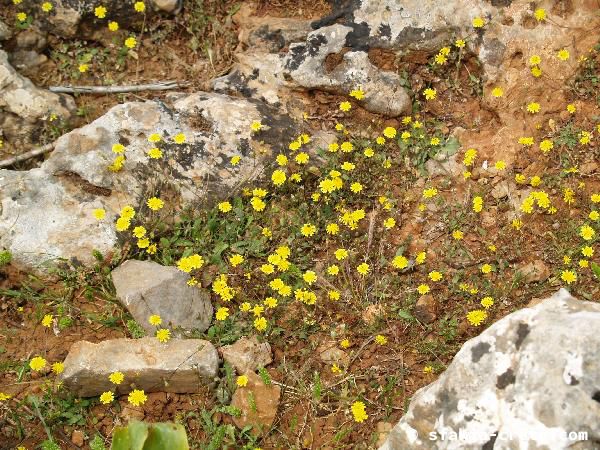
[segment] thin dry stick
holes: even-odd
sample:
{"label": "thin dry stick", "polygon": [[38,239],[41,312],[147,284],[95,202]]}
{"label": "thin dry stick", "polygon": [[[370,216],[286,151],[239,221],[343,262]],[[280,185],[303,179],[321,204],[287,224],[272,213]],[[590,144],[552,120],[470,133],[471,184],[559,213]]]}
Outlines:
{"label": "thin dry stick", "polygon": [[73,94],[77,93],[94,94],[110,94],[134,92],[149,91],[159,91],[175,89],[186,86],[188,83],[180,83],[176,81],[166,81],[157,83],[134,85],[110,86],[50,86],[49,91],[56,93],[64,93]]}
{"label": "thin dry stick", "polygon": [[4,160],[0,161],[0,168],[11,166],[19,162],[24,161],[43,154],[48,152],[54,149],[56,143],[51,143],[32,150],[23,154]]}
{"label": "thin dry stick", "polygon": [[368,256],[372,242],[374,229],[376,214],[377,216],[377,210],[378,209],[374,208],[369,215],[368,239],[366,253]]}

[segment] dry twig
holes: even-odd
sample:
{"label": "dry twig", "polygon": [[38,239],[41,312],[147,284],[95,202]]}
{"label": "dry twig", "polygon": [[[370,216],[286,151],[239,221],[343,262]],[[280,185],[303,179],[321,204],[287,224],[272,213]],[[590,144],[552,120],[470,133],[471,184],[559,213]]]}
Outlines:
{"label": "dry twig", "polygon": [[73,94],[77,93],[88,94],[110,94],[134,92],[149,91],[159,91],[175,89],[186,86],[186,83],[180,83],[176,81],[166,81],[157,83],[134,85],[110,86],[50,86],[49,91],[56,93],[64,93]]}
{"label": "dry twig", "polygon": [[35,149],[17,156],[0,161],[0,168],[3,168],[14,165],[18,162],[24,161],[43,154],[53,150],[55,146],[55,143],[51,143]]}

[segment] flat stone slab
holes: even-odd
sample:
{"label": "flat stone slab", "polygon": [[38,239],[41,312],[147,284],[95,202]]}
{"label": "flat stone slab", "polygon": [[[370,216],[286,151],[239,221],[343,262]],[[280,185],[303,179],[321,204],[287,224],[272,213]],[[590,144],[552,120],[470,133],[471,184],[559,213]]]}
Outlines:
{"label": "flat stone slab", "polygon": [[149,323],[149,316],[154,315],[160,315],[162,322],[160,328],[180,328],[186,331],[194,329],[205,331],[211,323],[213,311],[209,293],[205,290],[196,286],[186,285],[190,276],[174,267],[167,267],[151,261],[128,260],[112,271],[112,277],[118,299],[140,325],[150,334],[154,335],[157,327]]}
{"label": "flat stone slab", "polygon": [[[60,376],[64,386],[77,395],[83,397],[97,396],[106,391],[115,389],[118,394],[127,393],[134,389],[142,389],[147,392],[197,393],[204,386],[211,383],[217,375],[219,360],[218,352],[210,342],[198,339],[172,339],[165,343],[161,343],[153,336],[139,339],[119,339],[107,340],[96,344],[85,341],[79,341],[72,346],[64,362],[65,370]],[[109,375],[117,371],[124,373],[124,381],[117,386],[109,382]]]}

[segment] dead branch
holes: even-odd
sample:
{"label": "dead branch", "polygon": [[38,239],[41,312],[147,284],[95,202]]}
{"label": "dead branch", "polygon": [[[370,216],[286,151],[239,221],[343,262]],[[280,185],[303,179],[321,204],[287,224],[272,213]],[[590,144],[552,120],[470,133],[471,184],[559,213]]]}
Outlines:
{"label": "dead branch", "polygon": [[77,93],[92,94],[111,94],[146,91],[159,91],[175,89],[186,86],[188,83],[180,83],[176,81],[166,81],[157,83],[134,85],[110,86],[50,86],[49,91],[56,93],[62,93],[73,94]]}
{"label": "dead branch", "polygon": [[24,161],[43,154],[48,152],[54,149],[56,143],[51,143],[35,149],[30,151],[14,157],[0,161],[0,168],[11,166],[18,162]]}

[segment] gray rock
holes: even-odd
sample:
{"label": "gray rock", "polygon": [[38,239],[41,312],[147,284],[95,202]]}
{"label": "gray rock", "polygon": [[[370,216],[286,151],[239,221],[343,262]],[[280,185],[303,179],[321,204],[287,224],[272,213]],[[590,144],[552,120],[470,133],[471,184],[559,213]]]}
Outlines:
{"label": "gray rock", "polygon": [[[85,341],[79,341],[72,346],[64,363],[65,371],[60,375],[60,379],[68,389],[78,396],[86,397],[97,396],[103,392],[115,389],[118,394],[127,393],[134,389],[142,389],[147,392],[197,393],[204,386],[212,383],[217,374],[219,362],[218,352],[210,342],[197,339],[172,339],[165,343],[161,343],[154,337],[147,337],[140,339],[119,339],[107,340],[96,344]],[[115,386],[109,380],[109,375],[117,370],[124,374],[124,382]]]}
{"label": "gray rock", "polygon": [[[19,267],[42,271],[57,258],[74,259],[83,264],[93,264],[92,249],[105,254],[117,246],[117,234],[113,225],[122,207],[128,204],[136,208],[149,197],[169,189],[170,195],[168,206],[176,210],[203,199],[209,204],[233,194],[238,187],[262,174],[266,163],[275,151],[281,151],[281,144],[296,138],[298,128],[292,119],[257,101],[235,98],[219,94],[198,92],[194,94],[175,96],[171,107],[157,101],[134,102],[117,105],[95,121],[60,137],[53,151],[40,168],[27,171],[0,170],[0,246],[12,251],[14,264]],[[12,89],[12,84],[4,98],[8,109],[31,117],[31,109],[46,99],[42,90],[38,97],[27,98],[27,89]],[[113,145],[120,142],[126,144],[126,161],[122,170],[116,173],[109,171],[108,167],[116,155],[111,150]],[[151,147],[147,137],[155,132],[163,135],[163,160],[151,160],[146,153]],[[271,127],[258,133],[251,132],[250,125],[255,119]],[[92,217],[92,210],[103,207],[107,212],[106,218],[99,222]],[[187,143],[179,145],[173,143],[173,135],[185,133]],[[2,65],[0,65],[0,108],[3,101]],[[234,168],[229,162],[234,154],[242,158]],[[319,139],[314,139],[314,146],[320,145]]]}
{"label": "gray rock", "polygon": [[0,116],[0,128],[7,142],[30,142],[30,136],[39,126],[39,121],[47,118],[52,114],[65,119],[69,118],[75,110],[75,104],[72,97],[61,94],[55,94],[37,87],[28,79],[19,74],[9,63],[7,53],[0,49],[0,108],[3,112]]}
{"label": "gray rock", "polygon": [[10,56],[10,61],[12,65],[16,68],[20,70],[26,70],[40,65],[46,62],[48,58],[44,55],[37,52],[33,50],[19,50],[14,52]]}
{"label": "gray rock", "polygon": [[249,338],[245,337],[241,338],[233,344],[224,346],[219,349],[223,359],[236,369],[238,374],[243,374],[247,372],[253,372],[261,367],[265,367],[272,362],[271,348],[268,342],[260,343],[255,335]]}
{"label": "gray rock", "polygon": [[151,261],[128,260],[112,271],[112,278],[116,291],[116,296],[132,315],[136,321],[150,334],[154,334],[156,327],[147,321],[152,314],[160,315],[162,320],[161,328],[178,329],[185,331],[198,330],[202,332],[208,328],[212,320],[213,310],[209,293],[200,287],[187,285],[188,275],[174,267],[167,267]]}
{"label": "gray rock", "polygon": [[433,178],[440,176],[458,177],[462,174],[464,167],[459,159],[459,153],[454,153],[456,154],[446,157],[428,159],[425,164],[425,168],[429,176]]}
{"label": "gray rock", "polygon": [[12,35],[12,32],[10,28],[6,23],[1,20],[0,21],[0,41],[2,41],[10,39]]}
{"label": "gray rock", "polygon": [[[394,428],[380,450],[405,449],[417,450],[432,449],[480,450],[484,448],[511,449],[543,448],[557,450],[572,448],[576,441],[567,439],[565,432],[587,432],[587,440],[580,443],[582,449],[592,449],[600,439],[600,361],[597,356],[600,351],[600,343],[597,332],[600,322],[600,304],[577,300],[562,288],[558,293],[532,308],[522,309],[507,316],[494,324],[477,337],[465,343],[445,372],[432,384],[419,390],[413,397],[407,413]],[[462,433],[461,440],[451,438],[449,432]]]}
{"label": "gray rock", "polygon": [[[361,86],[367,96],[359,103],[369,111],[390,116],[397,116],[411,111],[412,103],[399,74],[378,68],[369,58],[368,49],[381,48],[397,53],[413,50],[436,51],[454,36],[472,29],[472,18],[477,15],[486,16],[496,11],[495,7],[481,0],[475,2],[463,0],[442,3],[431,0],[427,1],[364,0],[349,2],[337,12],[341,21],[323,19],[312,23],[314,30],[306,35],[305,22],[278,24],[274,18],[266,17],[263,21],[251,20],[251,14],[246,10],[240,11],[241,36],[247,36],[248,51],[237,55],[238,62],[230,74],[215,80],[213,89],[224,92],[237,91],[248,97],[261,98],[273,103],[278,101],[287,106],[290,92],[299,88],[318,89],[345,95],[355,87]],[[289,48],[284,56],[278,53],[285,45]],[[265,36],[270,43],[264,46]]]}
{"label": "gray rock", "polygon": [[47,41],[46,34],[39,29],[35,26],[31,26],[26,29],[19,32],[16,36],[15,40],[15,44],[18,49],[25,50],[32,50],[41,51],[47,46]]}
{"label": "gray rock", "polygon": [[325,62],[328,55],[341,52],[346,45],[347,37],[354,29],[337,24],[322,28],[309,34],[305,43],[293,44],[286,58],[283,63],[292,78],[299,86],[309,89],[321,89],[346,94],[356,87],[361,86],[366,93],[363,103],[365,108],[370,111],[394,117],[409,111],[412,105],[411,99],[403,87],[400,76],[392,72],[380,70],[370,62],[367,52],[363,51],[349,51],[344,54],[341,62],[328,72]]}

